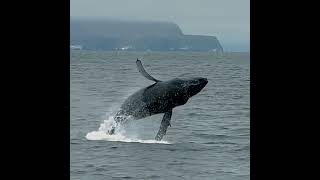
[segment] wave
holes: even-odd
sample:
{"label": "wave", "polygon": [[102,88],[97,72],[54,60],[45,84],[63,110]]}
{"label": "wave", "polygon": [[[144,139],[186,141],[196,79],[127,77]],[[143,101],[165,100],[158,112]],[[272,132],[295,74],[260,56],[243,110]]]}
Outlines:
{"label": "wave", "polygon": [[107,133],[109,128],[113,125],[114,121],[113,119],[114,117],[115,116],[110,116],[102,123],[97,131],[93,131],[86,134],[86,139],[89,140],[100,140],[111,141],[122,142],[126,142],[130,143],[131,142],[138,143],[142,143],[169,144],[173,144],[167,141],[157,141],[153,139],[152,140],[135,138],[129,137],[128,136],[126,133],[125,129],[120,126],[115,132],[115,134],[111,135],[110,135]]}

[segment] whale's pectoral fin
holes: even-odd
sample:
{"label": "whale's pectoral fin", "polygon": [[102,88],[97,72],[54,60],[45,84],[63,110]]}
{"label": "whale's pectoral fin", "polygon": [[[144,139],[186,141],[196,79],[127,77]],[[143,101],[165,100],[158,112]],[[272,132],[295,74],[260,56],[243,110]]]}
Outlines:
{"label": "whale's pectoral fin", "polygon": [[159,131],[158,132],[155,138],[155,140],[160,141],[166,133],[168,126],[171,126],[170,122],[172,114],[172,108],[171,110],[165,113],[162,120]]}
{"label": "whale's pectoral fin", "polygon": [[140,60],[138,58],[136,62],[138,70],[138,71],[145,77],[150,80],[157,82],[161,82],[161,81],[156,79],[147,73],[144,68]]}

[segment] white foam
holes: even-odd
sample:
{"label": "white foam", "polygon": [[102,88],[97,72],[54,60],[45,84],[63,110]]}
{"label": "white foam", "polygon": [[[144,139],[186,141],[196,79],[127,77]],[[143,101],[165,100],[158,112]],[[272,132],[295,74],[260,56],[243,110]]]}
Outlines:
{"label": "white foam", "polygon": [[100,140],[111,141],[126,142],[145,143],[151,143],[168,144],[172,144],[166,141],[157,141],[153,139],[151,140],[145,140],[136,138],[128,137],[127,136],[125,130],[121,127],[117,129],[113,135],[109,135],[107,132],[114,122],[113,120],[113,116],[110,116],[102,123],[97,131],[93,131],[88,133],[87,132],[86,139],[91,140]]}

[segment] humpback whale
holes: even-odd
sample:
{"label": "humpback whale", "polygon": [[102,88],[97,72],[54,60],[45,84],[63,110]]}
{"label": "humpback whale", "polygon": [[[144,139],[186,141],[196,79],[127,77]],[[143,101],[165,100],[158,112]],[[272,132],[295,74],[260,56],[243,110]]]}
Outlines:
{"label": "humpback whale", "polygon": [[164,113],[159,130],[155,137],[155,140],[160,141],[166,133],[168,126],[171,126],[170,122],[173,108],[183,105],[189,100],[189,98],[197,94],[205,87],[208,82],[206,78],[199,77],[187,78],[175,78],[171,80],[167,81],[161,81],[156,79],[146,72],[140,60],[137,58],[136,63],[139,72],[146,78],[154,82],[154,84],[139,90],[130,96],[124,101],[119,110],[116,114],[114,118],[115,124],[107,131],[110,135],[114,134],[116,129],[119,125],[124,124],[129,120],[133,119],[136,120],[140,119],[160,113]]}

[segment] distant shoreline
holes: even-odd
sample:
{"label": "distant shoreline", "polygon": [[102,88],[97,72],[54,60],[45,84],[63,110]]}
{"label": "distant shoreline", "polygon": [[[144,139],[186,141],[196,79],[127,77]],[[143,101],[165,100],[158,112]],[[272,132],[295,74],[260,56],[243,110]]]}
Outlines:
{"label": "distant shoreline", "polygon": [[216,36],[202,35],[196,35],[184,34],[177,24],[169,22],[159,22],[137,21],[125,21],[101,20],[80,20],[70,19],[70,43],[75,46],[80,46],[84,49],[91,50],[106,50],[111,51],[115,50],[134,51],[213,51],[219,54],[223,53],[224,49]]}
{"label": "distant shoreline", "polygon": [[[217,55],[213,52],[199,51],[124,51],[118,50],[120,51],[113,50],[115,51],[107,50],[89,50],[81,49],[83,50],[70,49],[70,52],[97,52],[114,53],[129,53],[127,54],[133,53],[131,54],[140,53],[147,53],[145,54],[152,53],[160,54],[167,53],[172,53],[172,54],[176,53],[181,54],[181,53],[194,54],[208,54]],[[226,51],[222,54],[250,54],[250,51],[244,52],[246,51]]]}

